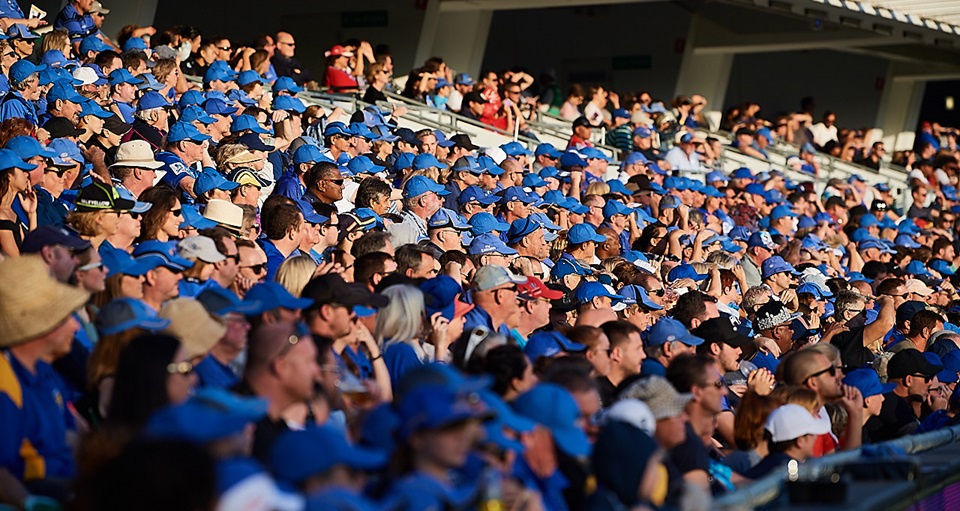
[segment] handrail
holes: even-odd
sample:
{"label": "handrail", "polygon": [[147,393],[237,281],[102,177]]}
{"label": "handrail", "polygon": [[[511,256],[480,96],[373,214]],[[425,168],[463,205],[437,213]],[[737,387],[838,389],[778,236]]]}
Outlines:
{"label": "handrail", "polygon": [[[714,508],[722,510],[730,510],[751,509],[768,503],[780,494],[787,476],[786,467],[731,493],[717,498],[714,502]],[[960,441],[960,425],[917,435],[912,435],[870,446],[871,450],[891,452],[905,452],[909,454],[919,453]],[[837,466],[859,459],[862,453],[862,448],[850,450],[808,461],[800,465],[798,477],[803,480],[823,476]]]}

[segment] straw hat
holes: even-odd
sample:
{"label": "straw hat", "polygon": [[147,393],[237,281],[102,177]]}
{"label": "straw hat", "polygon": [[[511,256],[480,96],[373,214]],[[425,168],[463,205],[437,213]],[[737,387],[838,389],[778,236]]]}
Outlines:
{"label": "straw hat", "polygon": [[246,164],[256,162],[261,160],[262,158],[254,154],[248,150],[244,150],[226,159],[223,163],[232,164]]}
{"label": "straw hat", "polygon": [[0,262],[0,292],[0,347],[8,347],[34,339],[56,328],[72,313],[89,300],[89,294],[75,287],[60,283],[50,274],[50,270],[40,257],[35,255],[24,255]]}
{"label": "straw hat", "polygon": [[208,202],[203,214],[204,218],[211,220],[230,230],[237,232],[241,230],[243,222],[243,209],[231,202],[218,199],[213,199]]}
{"label": "straw hat", "polygon": [[170,324],[165,332],[177,337],[186,350],[189,358],[206,355],[216,345],[226,332],[226,327],[222,321],[210,315],[200,303],[194,299],[179,298],[167,302],[160,310],[159,316],[170,320]]}

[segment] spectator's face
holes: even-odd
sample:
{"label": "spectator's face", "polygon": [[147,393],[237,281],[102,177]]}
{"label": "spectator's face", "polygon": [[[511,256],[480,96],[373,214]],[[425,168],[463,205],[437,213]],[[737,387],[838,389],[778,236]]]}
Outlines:
{"label": "spectator's face", "polygon": [[498,85],[498,77],[496,73],[490,72],[487,76],[483,77],[481,81],[484,87],[491,88],[496,88]]}
{"label": "spectator's face", "polygon": [[264,254],[255,248],[247,247],[239,247],[238,252],[240,256],[240,262],[238,276],[253,283],[258,283],[262,281],[266,274],[266,259]]}
{"label": "spectator's face", "polygon": [[865,398],[865,407],[866,413],[870,416],[877,416],[880,414],[882,405],[885,399],[883,394],[879,394],[871,396]]}
{"label": "spectator's face", "polygon": [[269,57],[272,57],[277,47],[275,40],[270,36],[265,36],[263,49],[267,52]]}
{"label": "spectator's face", "polygon": [[179,294],[178,284],[182,277],[181,272],[176,272],[162,266],[148,272],[148,276],[152,276],[152,286],[156,294],[166,300],[176,298]]}
{"label": "spectator's face", "polygon": [[[172,370],[168,369],[168,374],[166,384],[167,394],[171,404],[178,404],[187,400],[197,382],[197,377],[193,370],[192,366],[188,366],[191,370],[185,374],[179,370]],[[172,361],[171,361],[175,368],[183,363],[190,364],[185,348],[181,346],[177,351]]]}
{"label": "spectator's face", "polygon": [[344,180],[342,177],[335,176],[331,177],[323,178],[318,183],[321,194],[321,197],[331,202],[335,202],[341,200],[343,197],[343,192]]}
{"label": "spectator's face", "polygon": [[415,279],[421,278],[428,279],[432,278],[438,275],[440,270],[439,262],[432,256],[424,253],[421,257],[421,265],[410,273],[410,278]]}
{"label": "spectator's face", "polygon": [[[623,344],[618,348],[619,354],[619,359],[617,362],[624,374],[629,375],[640,374],[642,361],[647,357],[643,350],[642,341],[639,333],[631,333],[627,342]],[[641,312],[640,314],[646,315]]]}
{"label": "spectator's face", "polygon": [[466,462],[475,442],[482,436],[482,431],[477,420],[470,420],[445,428],[417,433],[409,440],[417,457],[427,460],[431,465],[441,467],[448,470],[462,467]]}
{"label": "spectator's face", "polygon": [[339,218],[332,218],[329,222],[321,227],[321,233],[327,246],[333,246],[337,245],[339,232]]}
{"label": "spectator's face", "polygon": [[123,102],[128,103],[132,102],[136,97],[137,89],[135,85],[128,83],[121,83],[115,88],[116,90],[115,95],[118,100]]}
{"label": "spectator's face", "polygon": [[657,440],[663,448],[670,449],[683,443],[686,439],[686,432],[685,427],[686,421],[686,417],[685,413],[681,413],[681,415],[673,417],[662,419],[656,421],[655,436]]}
{"label": "spectator's face", "polygon": [[739,360],[742,352],[741,348],[729,346],[725,343],[720,343],[720,350],[717,358],[721,365],[725,371],[735,371],[739,369]]}
{"label": "spectator's face", "polygon": [[611,367],[610,348],[610,344],[606,335],[601,334],[598,340],[596,347],[589,349],[586,353],[587,360],[592,364],[595,376],[606,376],[609,372]]}
{"label": "spectator's face", "polygon": [[0,61],[4,70],[9,70],[10,67],[19,60],[19,56],[15,49],[9,47],[3,54]]}
{"label": "spectator's face", "polygon": [[722,411],[722,400],[727,394],[727,390],[723,383],[721,378],[713,370],[709,370],[704,377],[705,382],[702,386],[698,385],[693,386],[692,390],[701,408],[710,413],[717,414]]}
{"label": "spectator's face", "polygon": [[235,352],[239,352],[246,348],[247,341],[250,328],[250,324],[242,314],[234,313],[230,313],[225,317],[226,332],[221,342]]}
{"label": "spectator's face", "polygon": [[122,67],[122,60],[118,57],[111,60],[102,70],[105,75],[109,75],[113,71]]}
{"label": "spectator's face", "polygon": [[232,56],[232,49],[231,42],[225,38],[224,40],[218,41],[216,45],[217,52],[216,57],[219,60],[229,61]]}
{"label": "spectator's face", "polygon": [[23,98],[33,101],[39,99],[40,94],[41,90],[39,84],[39,78],[37,74],[33,74],[26,81],[27,87],[23,90],[22,94]]}
{"label": "spectator's face", "polygon": [[142,276],[135,276],[123,275],[120,282],[121,288],[121,295],[124,297],[139,299],[143,299],[143,285],[145,278]]}
{"label": "spectator's face", "polygon": [[290,398],[297,401],[304,401],[310,399],[313,395],[313,386],[320,376],[320,371],[317,361],[317,349],[310,336],[304,336],[283,355],[278,357],[275,362],[276,372]]}
{"label": "spectator's face", "polygon": [[435,155],[437,147],[437,140],[435,136],[431,135],[427,135],[422,138],[420,142],[420,154],[431,154]]}

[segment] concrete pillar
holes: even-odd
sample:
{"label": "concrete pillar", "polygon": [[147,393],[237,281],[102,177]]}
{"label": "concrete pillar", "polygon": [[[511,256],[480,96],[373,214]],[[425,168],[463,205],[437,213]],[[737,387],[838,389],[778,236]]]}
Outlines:
{"label": "concrete pillar", "polygon": [[734,53],[712,53],[704,55],[696,55],[697,35],[705,21],[699,15],[693,14],[691,20],[686,40],[675,91],[675,95],[685,95],[700,94],[707,98],[709,104],[708,109],[719,109],[723,106],[733,64]]}
{"label": "concrete pillar", "polygon": [[918,78],[897,77],[893,69],[895,64],[891,62],[888,68],[885,84],[877,114],[876,126],[882,130],[883,136],[882,140],[889,152],[912,149],[919,117],[926,81]]}
{"label": "concrete pillar", "polygon": [[448,65],[458,72],[467,72],[476,77],[481,67],[491,23],[493,11],[489,10],[454,11],[450,12],[441,10],[442,2],[435,0],[429,2],[425,15],[415,59],[411,66],[419,66],[427,59],[433,56],[442,56]]}

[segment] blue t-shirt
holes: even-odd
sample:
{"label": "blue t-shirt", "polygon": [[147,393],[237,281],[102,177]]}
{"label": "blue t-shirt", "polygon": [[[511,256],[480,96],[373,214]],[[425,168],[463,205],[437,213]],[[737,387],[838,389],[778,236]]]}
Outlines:
{"label": "blue t-shirt", "polygon": [[60,12],[54,22],[53,29],[65,28],[68,32],[71,42],[76,42],[85,37],[96,34],[99,32],[90,14],[89,13],[81,15],[71,3],[68,3]]}
{"label": "blue t-shirt", "polygon": [[29,121],[35,125],[39,125],[37,114],[34,105],[22,97],[19,92],[9,92],[4,97],[0,106],[0,121],[12,118],[22,118]]}
{"label": "blue t-shirt", "polygon": [[262,238],[256,241],[264,251],[267,258],[267,268],[266,281],[273,281],[279,267],[287,257],[278,249],[276,247],[270,239]]}
{"label": "blue t-shirt", "polygon": [[26,17],[19,5],[15,0],[0,0],[0,18],[4,18],[25,19]]}
{"label": "blue t-shirt", "polygon": [[[165,172],[160,180],[175,190],[179,190],[180,181],[187,177],[195,179],[199,178],[199,171],[193,166],[189,166],[178,156],[170,152],[163,151],[156,154],[155,159],[163,163],[163,166],[157,169]],[[192,203],[193,200],[188,193],[181,191],[181,197],[185,199],[188,203]]]}
{"label": "blue t-shirt", "polygon": [[391,381],[392,388],[397,388],[402,377],[411,370],[423,365],[414,349],[406,343],[400,342],[388,344],[386,349],[383,353],[383,358],[389,372]]}
{"label": "blue t-shirt", "polygon": [[195,370],[201,387],[209,387],[229,389],[240,383],[240,379],[228,365],[223,364],[209,354],[202,361],[195,366]]}

